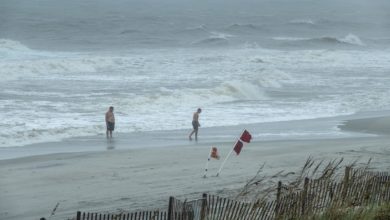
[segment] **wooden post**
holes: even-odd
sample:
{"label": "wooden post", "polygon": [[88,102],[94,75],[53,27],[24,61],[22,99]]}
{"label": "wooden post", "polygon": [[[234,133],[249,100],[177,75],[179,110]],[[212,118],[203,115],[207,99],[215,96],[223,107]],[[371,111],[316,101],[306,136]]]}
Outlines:
{"label": "wooden post", "polygon": [[281,195],[282,183],[280,180],[278,183],[277,191],[276,200],[279,202]]}
{"label": "wooden post", "polygon": [[304,181],[304,188],[302,193],[302,197],[301,199],[302,203],[300,204],[302,204],[301,211],[302,215],[305,215],[305,211],[307,211],[305,209],[307,197],[308,188],[309,178],[306,177]]}
{"label": "wooden post", "polygon": [[281,181],[278,181],[277,191],[276,198],[275,216],[275,219],[279,219],[281,214],[280,211],[281,203],[280,199],[281,195],[282,183]]}
{"label": "wooden post", "polygon": [[200,216],[200,220],[204,220],[206,219],[207,207],[207,194],[205,193],[203,193],[202,198],[202,203]]}
{"label": "wooden post", "polygon": [[79,211],[77,211],[77,215],[76,220],[81,220],[81,212]]}
{"label": "wooden post", "polygon": [[174,197],[171,196],[169,199],[168,214],[168,220],[174,220],[174,212],[173,207],[174,209],[173,205],[174,207]]}
{"label": "wooden post", "polygon": [[350,174],[351,168],[350,166],[346,166],[345,169],[345,173],[343,182],[342,197],[342,205],[346,204],[345,203],[345,200],[347,195],[349,184]]}

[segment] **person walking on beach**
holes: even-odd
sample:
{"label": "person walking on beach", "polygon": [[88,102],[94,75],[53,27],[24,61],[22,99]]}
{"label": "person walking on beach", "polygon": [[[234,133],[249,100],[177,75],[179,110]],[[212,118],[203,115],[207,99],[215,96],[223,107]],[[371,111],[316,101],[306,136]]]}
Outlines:
{"label": "person walking on beach", "polygon": [[105,117],[107,131],[106,129],[106,135],[107,139],[110,138],[112,138],[112,131],[114,130],[115,126],[115,119],[113,111],[114,111],[114,107],[112,106],[110,106],[108,111],[106,112]]}
{"label": "person walking on beach", "polygon": [[192,140],[192,136],[195,132],[195,139],[197,142],[198,129],[200,126],[199,119],[199,115],[201,112],[202,111],[199,107],[195,113],[194,111],[193,118],[192,122],[193,130],[189,135],[189,140]]}

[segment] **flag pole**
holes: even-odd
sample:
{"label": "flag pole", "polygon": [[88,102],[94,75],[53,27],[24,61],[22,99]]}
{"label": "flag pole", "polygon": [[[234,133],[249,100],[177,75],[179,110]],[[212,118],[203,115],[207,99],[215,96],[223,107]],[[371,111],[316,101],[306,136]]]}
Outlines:
{"label": "flag pole", "polygon": [[[226,157],[221,165],[220,169],[219,170],[216,175],[216,177],[218,177],[220,173],[223,168],[225,163],[232,153],[234,149],[234,146],[233,148]],[[238,141],[238,140],[234,143],[236,144]]]}
{"label": "flag pole", "polygon": [[220,173],[223,168],[225,163],[230,156],[231,154],[234,150],[234,148],[240,139],[240,138],[246,129],[243,129],[243,130],[239,136],[236,141],[235,144],[234,144],[232,149],[226,157],[222,164],[221,165],[220,169],[219,170],[216,175],[216,177],[218,177]]}
{"label": "flag pole", "polygon": [[207,176],[207,174],[209,162],[211,158],[212,148],[214,147],[211,146],[210,148],[210,152],[209,153],[207,163],[206,161],[205,172],[203,178],[206,178]]}

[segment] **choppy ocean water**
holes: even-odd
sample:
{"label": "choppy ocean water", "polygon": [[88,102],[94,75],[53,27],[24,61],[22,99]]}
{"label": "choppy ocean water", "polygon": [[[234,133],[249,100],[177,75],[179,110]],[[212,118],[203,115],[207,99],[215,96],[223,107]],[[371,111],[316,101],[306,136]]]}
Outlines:
{"label": "choppy ocean water", "polygon": [[10,1],[1,2],[0,16],[0,147],[9,147],[41,142],[56,141],[70,137],[104,134],[105,129],[104,114],[110,104],[115,107],[118,132],[181,129],[191,128],[192,113],[199,107],[203,108],[201,119],[202,126],[207,127],[314,118],[352,114],[361,111],[388,110],[390,101],[390,37],[389,3],[385,1],[348,1],[341,3],[349,9],[337,6],[335,2],[322,3],[311,1],[246,1],[239,3],[232,1],[216,1],[212,3],[189,1],[171,2],[151,1]]}

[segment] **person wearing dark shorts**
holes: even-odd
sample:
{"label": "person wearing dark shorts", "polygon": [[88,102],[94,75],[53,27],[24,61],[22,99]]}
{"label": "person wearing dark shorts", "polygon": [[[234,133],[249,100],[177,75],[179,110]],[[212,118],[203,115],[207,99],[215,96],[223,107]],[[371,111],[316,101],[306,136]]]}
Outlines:
{"label": "person wearing dark shorts", "polygon": [[115,127],[115,123],[109,122],[107,122],[107,130],[110,131],[114,131]]}
{"label": "person wearing dark shorts", "polygon": [[115,127],[115,117],[113,111],[114,111],[114,107],[112,106],[110,106],[108,111],[107,111],[105,115],[106,127],[106,135],[107,139],[110,138],[112,138],[112,131],[114,131]]}
{"label": "person wearing dark shorts", "polygon": [[197,121],[192,121],[193,130],[198,130],[199,126],[199,122]]}
{"label": "person wearing dark shorts", "polygon": [[192,140],[192,136],[195,132],[195,140],[197,141],[198,130],[200,126],[199,119],[199,115],[201,112],[202,111],[199,107],[195,113],[194,111],[193,118],[192,122],[193,130],[189,135],[189,140]]}

